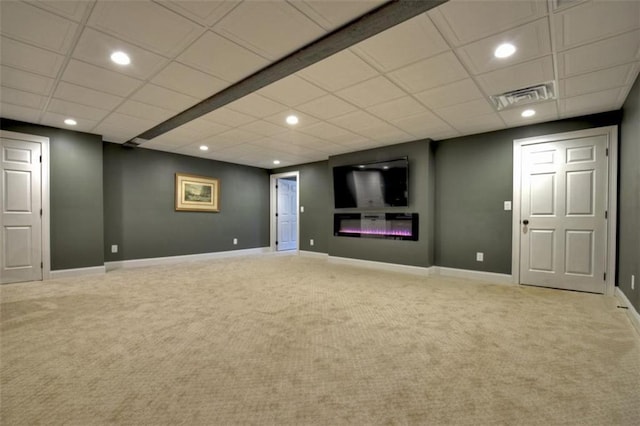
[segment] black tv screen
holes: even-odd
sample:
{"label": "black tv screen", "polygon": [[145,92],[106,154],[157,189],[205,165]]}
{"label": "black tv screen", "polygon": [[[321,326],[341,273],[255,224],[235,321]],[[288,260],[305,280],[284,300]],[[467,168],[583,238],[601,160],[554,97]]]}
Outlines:
{"label": "black tv screen", "polygon": [[335,208],[369,208],[408,207],[408,161],[406,157],[392,160],[372,163],[366,163],[334,167],[333,174]]}

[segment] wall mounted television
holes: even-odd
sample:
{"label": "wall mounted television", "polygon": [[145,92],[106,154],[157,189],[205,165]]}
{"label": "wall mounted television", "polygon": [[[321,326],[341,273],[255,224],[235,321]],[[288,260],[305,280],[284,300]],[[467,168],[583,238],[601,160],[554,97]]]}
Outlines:
{"label": "wall mounted television", "polygon": [[408,207],[408,157],[403,157],[390,160],[371,163],[364,163],[333,167],[334,200],[336,209],[345,208],[375,208],[398,207]]}

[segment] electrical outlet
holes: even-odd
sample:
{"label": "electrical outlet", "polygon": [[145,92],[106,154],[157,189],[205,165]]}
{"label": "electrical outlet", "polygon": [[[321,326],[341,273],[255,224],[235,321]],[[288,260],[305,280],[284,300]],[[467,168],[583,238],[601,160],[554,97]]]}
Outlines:
{"label": "electrical outlet", "polygon": [[314,239],[310,239],[310,246],[314,246]]}
{"label": "electrical outlet", "polygon": [[476,255],[476,261],[481,262],[483,262],[484,258],[484,254],[481,252],[477,252]]}
{"label": "electrical outlet", "polygon": [[233,244],[236,245],[237,245],[238,241],[238,239],[236,238],[233,239]]}
{"label": "electrical outlet", "polygon": [[631,278],[631,289],[634,290],[635,288],[635,275],[632,275]]}
{"label": "electrical outlet", "polygon": [[117,253],[118,251],[118,245],[112,245],[111,248],[111,253]]}

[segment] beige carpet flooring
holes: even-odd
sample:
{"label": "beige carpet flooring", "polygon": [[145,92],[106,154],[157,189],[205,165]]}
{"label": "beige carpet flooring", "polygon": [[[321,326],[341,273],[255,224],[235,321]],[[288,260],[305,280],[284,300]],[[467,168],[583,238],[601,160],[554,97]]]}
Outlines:
{"label": "beige carpet flooring", "polygon": [[323,259],[298,256],[259,256],[110,272],[104,275],[1,286],[0,424],[5,425],[88,425],[111,424],[136,425],[437,425],[444,424],[467,425],[637,425],[640,421],[640,338],[613,297],[528,287],[480,283],[441,277],[422,277],[332,264]]}

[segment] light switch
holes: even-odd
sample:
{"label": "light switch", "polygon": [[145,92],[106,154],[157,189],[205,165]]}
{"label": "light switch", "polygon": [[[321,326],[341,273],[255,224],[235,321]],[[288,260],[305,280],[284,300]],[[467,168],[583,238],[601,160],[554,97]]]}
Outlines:
{"label": "light switch", "polygon": [[111,253],[117,253],[118,251],[118,245],[112,245],[111,248]]}
{"label": "light switch", "polygon": [[300,212],[303,213],[304,213],[304,206],[300,206]]}
{"label": "light switch", "polygon": [[512,205],[511,201],[504,201],[504,210],[507,211],[511,211],[512,209]]}

